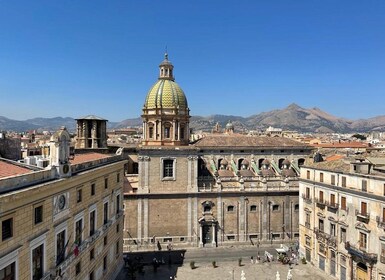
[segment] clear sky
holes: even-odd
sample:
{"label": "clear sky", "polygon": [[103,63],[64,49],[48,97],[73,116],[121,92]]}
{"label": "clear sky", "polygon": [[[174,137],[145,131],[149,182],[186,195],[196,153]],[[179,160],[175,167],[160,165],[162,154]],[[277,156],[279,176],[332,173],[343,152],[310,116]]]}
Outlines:
{"label": "clear sky", "polygon": [[285,107],[293,102],[305,107],[318,107],[336,116],[354,119],[385,115],[385,1],[339,0],[302,0],[228,1],[224,0],[164,1],[155,0],[125,1],[78,1],[0,0],[0,116],[21,120],[36,117],[80,117],[91,113],[115,122],[140,116],[146,94],[158,76],[158,68],[167,45],[170,60],[174,63],[176,80],[186,94],[192,115],[227,114],[245,116]]}

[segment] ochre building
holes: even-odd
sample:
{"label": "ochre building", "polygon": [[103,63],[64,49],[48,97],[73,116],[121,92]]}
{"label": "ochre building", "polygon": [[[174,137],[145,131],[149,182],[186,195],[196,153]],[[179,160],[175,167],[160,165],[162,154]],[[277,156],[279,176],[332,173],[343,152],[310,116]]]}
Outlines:
{"label": "ochre building", "polygon": [[226,134],[218,133],[207,136],[190,144],[190,131],[189,127],[190,111],[186,96],[181,88],[175,81],[173,74],[173,66],[166,55],[160,66],[159,78],[146,96],[142,114],[144,138],[136,154],[131,156],[130,161],[132,165],[128,177],[130,183],[126,185],[124,200],[125,205],[124,250],[130,250],[134,248],[154,248],[166,246],[184,246],[213,247],[225,244],[293,241],[298,238],[298,213],[299,209],[298,188],[299,167],[311,152],[311,147],[286,138],[245,136],[236,133],[231,122],[226,127]]}

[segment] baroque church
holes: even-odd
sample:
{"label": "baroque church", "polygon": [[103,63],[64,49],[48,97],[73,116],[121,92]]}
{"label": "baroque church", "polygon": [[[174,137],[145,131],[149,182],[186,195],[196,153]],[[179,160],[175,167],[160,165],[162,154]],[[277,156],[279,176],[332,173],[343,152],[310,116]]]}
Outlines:
{"label": "baroque church", "polygon": [[299,211],[299,168],[312,151],[311,147],[293,140],[281,137],[248,136],[235,133],[233,124],[228,123],[224,133],[217,131],[194,142],[190,142],[190,111],[185,93],[174,80],[174,68],[166,53],[164,59],[159,66],[159,78],[149,91],[145,99],[142,111],[143,129],[143,141],[130,157],[127,177],[130,183],[126,183],[124,198],[125,209],[124,242],[125,250],[129,250],[131,246],[147,248],[169,244],[179,246],[214,247],[229,244],[256,244],[267,242],[295,241],[298,237]]}

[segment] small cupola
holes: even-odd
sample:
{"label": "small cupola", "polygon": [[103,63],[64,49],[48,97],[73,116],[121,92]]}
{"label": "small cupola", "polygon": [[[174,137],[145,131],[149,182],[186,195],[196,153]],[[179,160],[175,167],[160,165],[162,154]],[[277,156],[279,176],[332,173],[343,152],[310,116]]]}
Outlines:
{"label": "small cupola", "polygon": [[168,54],[166,51],[165,56],[165,58],[161,63],[159,66],[160,70],[159,75],[159,79],[163,79],[170,80],[174,81],[173,72],[173,68],[174,68],[172,64],[168,59]]}

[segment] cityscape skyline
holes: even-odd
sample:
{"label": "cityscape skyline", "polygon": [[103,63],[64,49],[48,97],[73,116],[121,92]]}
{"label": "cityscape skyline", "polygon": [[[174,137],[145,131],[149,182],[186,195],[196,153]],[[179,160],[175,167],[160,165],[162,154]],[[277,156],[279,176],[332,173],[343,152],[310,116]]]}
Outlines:
{"label": "cityscape skyline", "polygon": [[271,3],[259,3],[247,2],[230,4],[217,1],[187,3],[169,2],[167,7],[162,3],[129,3],[122,1],[114,1],[106,5],[100,1],[89,3],[65,3],[16,1],[0,3],[0,94],[3,106],[0,115],[13,119],[22,120],[37,117],[78,117],[93,114],[115,121],[139,117],[145,96],[158,77],[158,67],[167,45],[169,57],[175,68],[176,81],[186,93],[192,115],[206,116],[216,114],[246,116],[285,107],[294,102],[304,108],[317,107],[336,116],[351,119],[367,118],[383,115],[385,60],[383,49],[385,38],[383,33],[385,4],[377,2],[363,5],[357,1],[295,2],[275,1]]}

